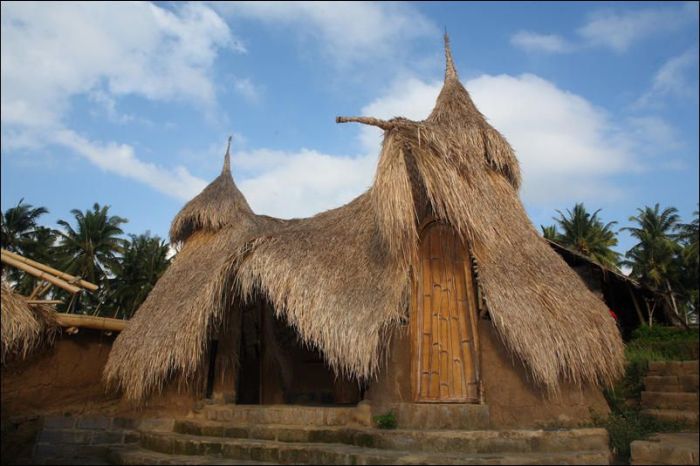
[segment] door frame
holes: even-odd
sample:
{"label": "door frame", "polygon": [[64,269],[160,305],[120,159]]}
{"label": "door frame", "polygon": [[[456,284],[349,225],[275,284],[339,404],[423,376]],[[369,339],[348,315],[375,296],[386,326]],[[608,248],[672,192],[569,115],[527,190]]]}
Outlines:
{"label": "door frame", "polygon": [[[465,267],[469,266],[469,270],[465,270],[465,278],[471,277],[472,283],[473,296],[471,309],[467,310],[467,317],[473,331],[474,351],[474,371],[477,384],[477,398],[457,400],[430,400],[420,399],[420,366],[422,346],[418,341],[419,333],[417,312],[424,310],[418,308],[418,294],[419,284],[418,280],[423,278],[418,276],[421,264],[411,269],[411,293],[409,310],[410,340],[410,351],[411,395],[413,403],[448,403],[475,404],[482,403],[481,354],[478,329],[479,315],[479,292],[475,274],[473,270],[470,251],[450,224],[431,216],[422,221],[418,229],[419,237],[419,246],[424,237],[424,232],[435,223],[448,225],[453,231],[457,240],[461,242],[464,248],[465,260]],[[423,261],[419,251],[418,261]]]}

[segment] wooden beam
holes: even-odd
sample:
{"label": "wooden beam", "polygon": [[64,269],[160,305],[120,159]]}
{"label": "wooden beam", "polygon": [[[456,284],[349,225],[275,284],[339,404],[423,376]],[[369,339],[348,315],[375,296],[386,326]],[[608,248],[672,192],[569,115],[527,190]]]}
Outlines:
{"label": "wooden beam", "polygon": [[98,286],[90,282],[84,280],[41,263],[24,257],[18,254],[2,249],[2,254],[6,255],[10,257],[35,268],[51,274],[72,284],[76,284],[91,291],[97,291]]}
{"label": "wooden beam", "polygon": [[77,314],[57,313],[55,315],[57,321],[61,326],[66,327],[87,328],[99,330],[116,331],[121,331],[126,327],[128,320],[108,318]]}
{"label": "wooden beam", "polygon": [[61,304],[64,302],[61,300],[50,300],[32,299],[28,299],[27,302],[29,304],[45,304],[49,305],[54,304]]}
{"label": "wooden beam", "polygon": [[47,281],[73,294],[79,293],[82,289],[50,274],[11,257],[5,254],[4,249],[0,255],[1,261],[9,265],[13,266],[30,274],[36,277]]}

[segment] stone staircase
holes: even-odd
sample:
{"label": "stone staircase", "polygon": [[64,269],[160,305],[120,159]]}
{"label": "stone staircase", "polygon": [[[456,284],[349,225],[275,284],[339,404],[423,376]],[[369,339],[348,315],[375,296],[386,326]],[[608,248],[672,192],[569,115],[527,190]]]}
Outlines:
{"label": "stone staircase", "polygon": [[698,361],[671,361],[669,362],[650,362],[649,370],[644,380],[646,390],[642,392],[641,400],[644,413],[661,420],[682,422],[697,429],[698,423],[699,381],[698,368]]}
{"label": "stone staircase", "polygon": [[173,421],[169,429],[139,429],[140,439],[138,445],[124,445],[111,448],[107,460],[114,464],[610,464],[607,432],[603,429],[544,430],[380,430],[367,425],[367,413],[359,408],[325,408],[294,406],[254,406],[208,405],[187,419]]}

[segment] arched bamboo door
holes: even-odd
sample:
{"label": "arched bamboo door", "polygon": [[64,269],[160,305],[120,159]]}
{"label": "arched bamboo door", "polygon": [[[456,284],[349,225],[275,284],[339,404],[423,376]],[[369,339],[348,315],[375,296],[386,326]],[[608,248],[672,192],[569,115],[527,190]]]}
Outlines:
{"label": "arched bamboo door", "polygon": [[412,349],[412,372],[413,398],[415,402],[436,402],[479,403],[479,364],[477,324],[477,300],[471,264],[466,249],[451,226],[433,220],[422,229],[420,243],[420,267],[416,271],[413,287],[411,317]]}

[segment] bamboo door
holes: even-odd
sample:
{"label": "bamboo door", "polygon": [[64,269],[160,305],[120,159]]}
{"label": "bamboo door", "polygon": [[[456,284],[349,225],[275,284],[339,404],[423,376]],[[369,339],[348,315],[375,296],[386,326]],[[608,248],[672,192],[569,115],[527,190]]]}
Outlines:
{"label": "bamboo door", "polygon": [[411,317],[412,343],[412,371],[414,402],[479,402],[478,377],[478,336],[476,330],[476,316],[477,302],[471,264],[463,244],[449,225],[432,221],[422,230],[420,246],[420,266],[416,273],[413,289]]}

